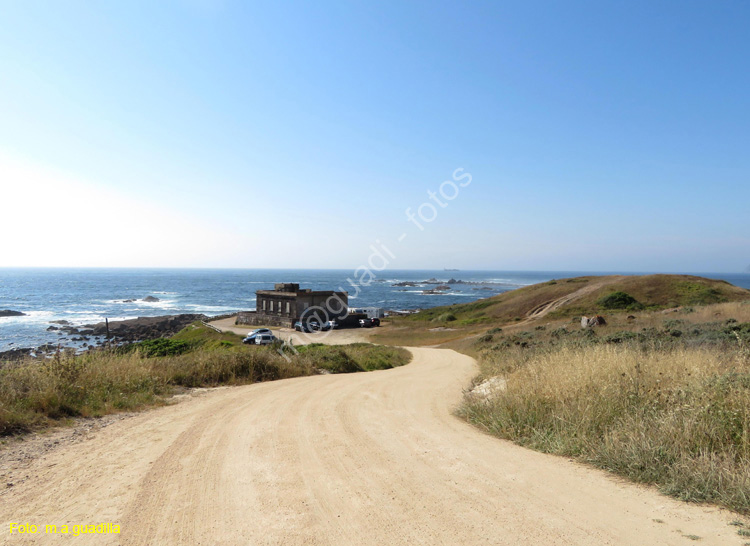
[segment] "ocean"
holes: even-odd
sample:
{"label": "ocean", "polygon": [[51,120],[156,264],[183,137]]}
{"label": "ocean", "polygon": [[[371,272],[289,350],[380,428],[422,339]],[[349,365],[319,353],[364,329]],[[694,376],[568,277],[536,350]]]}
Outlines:
{"label": "ocean", "polygon": [[[0,310],[8,309],[25,313],[23,317],[0,317],[0,351],[58,342],[60,335],[48,329],[53,321],[65,320],[76,326],[110,320],[120,320],[139,317],[186,313],[217,315],[255,309],[255,290],[272,288],[276,282],[297,282],[304,288],[319,290],[343,289],[349,292],[351,307],[377,306],[392,310],[410,310],[471,301],[524,286],[558,278],[607,273],[578,271],[468,271],[446,270],[389,270],[378,273],[375,279],[367,285],[360,285],[353,270],[223,269],[84,269],[0,268]],[[750,288],[750,274],[695,274],[725,280],[739,286]],[[451,291],[441,294],[422,293],[436,286],[420,282],[431,279],[440,282],[459,280],[466,284],[453,284]],[[417,286],[392,286],[404,282],[417,283]],[[159,299],[154,302],[141,301],[148,296]]]}

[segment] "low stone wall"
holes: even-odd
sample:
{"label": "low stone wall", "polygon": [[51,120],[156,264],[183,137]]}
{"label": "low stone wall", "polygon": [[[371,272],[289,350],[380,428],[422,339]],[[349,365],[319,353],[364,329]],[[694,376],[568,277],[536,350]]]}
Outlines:
{"label": "low stone wall", "polygon": [[294,320],[289,318],[270,315],[250,311],[248,312],[242,312],[238,313],[235,323],[237,325],[267,326],[294,327]]}

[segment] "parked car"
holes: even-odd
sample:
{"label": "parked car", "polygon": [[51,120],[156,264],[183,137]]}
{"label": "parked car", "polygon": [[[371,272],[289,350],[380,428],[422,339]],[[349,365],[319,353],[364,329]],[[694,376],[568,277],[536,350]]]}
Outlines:
{"label": "parked car", "polygon": [[368,318],[363,318],[365,319],[359,319],[360,328],[361,327],[369,328],[373,326],[373,322],[372,319]]}
{"label": "parked car", "polygon": [[277,340],[276,336],[269,334],[260,334],[256,336],[255,341],[256,345],[267,345],[271,344]]}
{"label": "parked car", "polygon": [[372,321],[372,325],[377,327],[380,326],[380,319],[376,317],[369,319]]}
{"label": "parked car", "polygon": [[250,332],[248,334],[243,340],[243,343],[250,344],[256,344],[256,340],[259,335],[267,334],[272,335],[273,334],[271,330],[266,328],[260,328],[262,329],[257,329]]}
{"label": "parked car", "polygon": [[310,324],[305,322],[299,321],[295,323],[294,328],[297,331],[308,333],[312,332],[314,331]]}
{"label": "parked car", "polygon": [[324,322],[320,327],[321,330],[324,331],[332,330],[338,328],[338,324],[336,321],[331,320]]}

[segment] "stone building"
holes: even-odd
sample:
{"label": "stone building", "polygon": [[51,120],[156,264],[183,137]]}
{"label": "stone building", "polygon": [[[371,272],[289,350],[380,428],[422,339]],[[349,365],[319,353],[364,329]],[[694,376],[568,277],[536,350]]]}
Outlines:
{"label": "stone building", "polygon": [[339,319],[346,316],[348,312],[348,293],[335,291],[315,291],[308,289],[300,289],[299,284],[293,283],[277,283],[273,290],[256,290],[256,311],[239,313],[236,320],[236,324],[293,327],[295,322],[311,318],[321,321]]}

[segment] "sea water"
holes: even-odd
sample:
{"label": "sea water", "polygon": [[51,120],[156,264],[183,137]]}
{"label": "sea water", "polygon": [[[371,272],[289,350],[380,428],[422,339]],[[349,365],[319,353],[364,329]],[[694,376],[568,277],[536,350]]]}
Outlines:
{"label": "sea water", "polygon": [[[23,317],[0,317],[0,351],[57,342],[60,336],[54,331],[48,331],[52,321],[64,320],[76,326],[110,320],[185,313],[202,313],[210,316],[255,309],[255,290],[272,288],[277,282],[293,282],[314,290],[344,290],[350,293],[350,307],[376,306],[391,310],[410,310],[472,301],[524,286],[559,278],[604,273],[590,272],[411,270],[391,270],[375,273],[375,279],[364,285],[353,270],[221,269],[90,269],[0,268],[0,310],[8,309],[25,313]],[[722,279],[750,289],[750,274],[701,274],[708,277]],[[435,285],[421,282],[433,279],[444,284],[451,280],[462,280],[467,284],[452,284],[449,292],[426,295],[425,290],[435,289]],[[393,286],[404,282],[415,282],[418,286]],[[155,302],[141,301],[148,296],[159,299]]]}

